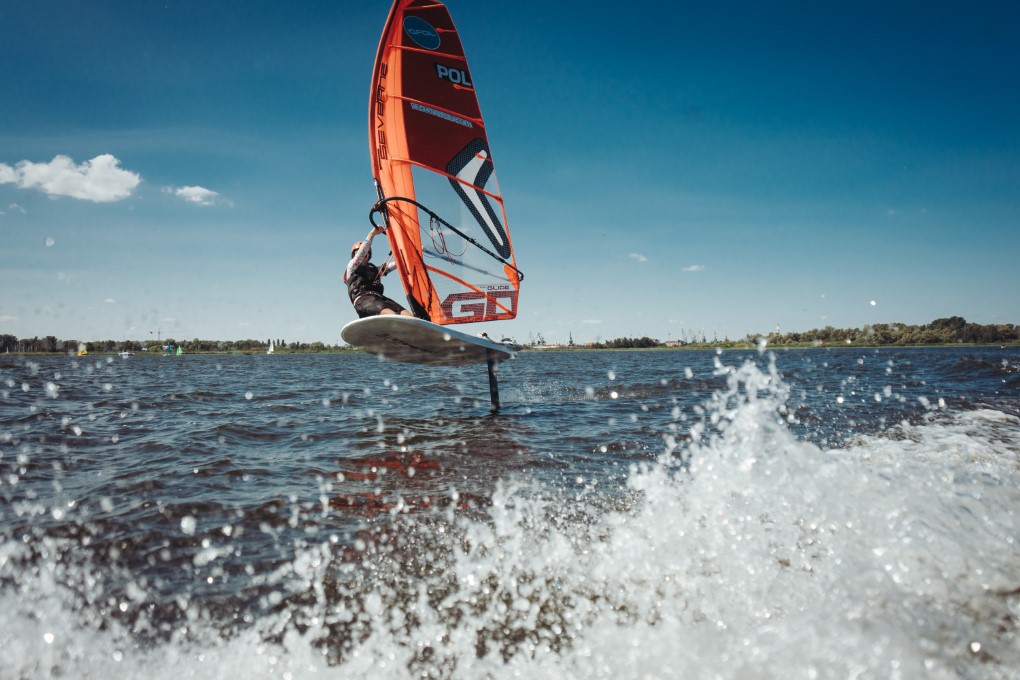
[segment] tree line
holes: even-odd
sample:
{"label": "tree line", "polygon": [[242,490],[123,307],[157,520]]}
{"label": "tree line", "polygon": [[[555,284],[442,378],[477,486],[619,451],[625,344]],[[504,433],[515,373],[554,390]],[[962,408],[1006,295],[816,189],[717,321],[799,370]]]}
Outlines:
{"label": "tree line", "polygon": [[[831,326],[802,332],[779,333],[774,331],[766,336],[749,334],[742,340],[697,338],[693,333],[690,340],[685,339],[671,344],[686,346],[732,347],[757,345],[760,338],[764,338],[770,346],[823,346],[846,345],[890,346],[946,345],[951,344],[1008,344],[1020,342],[1020,326],[1012,324],[979,324],[968,322],[960,315],[935,320],[928,324],[914,325],[898,323],[883,323],[866,325],[862,328],[835,328]],[[636,338],[623,337],[603,342],[592,343],[589,347],[600,349],[631,349],[660,347],[666,344],[646,337]]]}
{"label": "tree line", "polygon": [[771,333],[766,338],[770,345],[819,344],[823,345],[856,344],[885,346],[956,344],[1003,344],[1020,342],[1020,327],[1013,324],[979,324],[967,322],[962,316],[935,319],[930,324],[914,325],[894,323],[888,324],[884,323],[867,325],[862,329],[838,329],[830,326],[805,332]]}
{"label": "tree line", "polygon": [[627,337],[614,339],[603,342],[597,342],[590,346],[597,349],[640,349],[653,348],[663,346],[659,341],[645,336],[638,338],[629,338]]}
{"label": "tree line", "polygon": [[82,345],[90,353],[146,352],[151,353],[165,353],[167,346],[182,347],[187,353],[201,353],[266,352],[271,342],[275,351],[308,352],[319,352],[338,351],[343,348],[318,342],[307,343],[297,342],[287,343],[281,339],[256,340],[252,339],[226,341],[196,339],[188,340],[169,337],[158,342],[146,342],[134,340],[117,340],[83,341],[75,339],[59,339],[53,336],[26,338],[19,338],[10,334],[0,334],[0,353],[76,353]]}

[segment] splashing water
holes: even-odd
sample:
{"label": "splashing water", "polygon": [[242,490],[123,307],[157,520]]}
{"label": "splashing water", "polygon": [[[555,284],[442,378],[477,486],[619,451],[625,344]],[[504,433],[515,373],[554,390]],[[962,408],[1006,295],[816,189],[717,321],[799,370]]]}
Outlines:
{"label": "splashing water", "polygon": [[[609,494],[584,478],[569,489],[519,477],[497,482],[489,498],[468,498],[453,488],[424,502],[399,491],[381,514],[351,534],[314,532],[298,551],[265,571],[243,566],[241,558],[273,546],[238,542],[240,529],[225,521],[213,532],[191,512],[167,518],[195,546],[190,560],[174,561],[180,546],[162,545],[136,560],[171,563],[175,569],[149,579],[120,561],[97,563],[87,514],[77,525],[60,524],[79,508],[46,506],[26,497],[9,504],[26,527],[46,519],[62,531],[9,533],[0,547],[0,677],[231,677],[554,678],[687,677],[756,678],[796,677],[1007,678],[1020,674],[1020,550],[1018,546],[1020,419],[998,410],[931,411],[832,449],[795,436],[796,408],[774,361],[727,366],[716,356],[713,373],[723,384],[703,403],[687,433],[665,432],[661,456],[631,465],[625,487]],[[170,589],[157,580],[191,579],[200,573],[223,586],[218,596],[200,598],[186,588]],[[242,575],[252,601],[237,598],[227,574]],[[130,532],[110,549],[132,551]],[[287,521],[296,530],[312,509]],[[281,529],[263,525],[266,536]]]}

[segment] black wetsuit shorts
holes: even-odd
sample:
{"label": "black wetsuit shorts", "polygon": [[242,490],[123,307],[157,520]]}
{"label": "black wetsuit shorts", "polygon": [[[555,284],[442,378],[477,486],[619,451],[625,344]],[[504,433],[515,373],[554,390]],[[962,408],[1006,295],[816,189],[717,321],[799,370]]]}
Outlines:
{"label": "black wetsuit shorts", "polygon": [[360,318],[368,317],[378,315],[385,309],[391,310],[398,314],[404,311],[404,308],[396,302],[378,293],[367,291],[360,294],[354,302],[354,306]]}

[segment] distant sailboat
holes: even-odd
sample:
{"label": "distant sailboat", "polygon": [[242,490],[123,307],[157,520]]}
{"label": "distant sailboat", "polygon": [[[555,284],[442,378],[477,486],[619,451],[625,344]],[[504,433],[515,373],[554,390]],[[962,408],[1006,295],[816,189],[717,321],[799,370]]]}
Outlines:
{"label": "distant sailboat", "polygon": [[270,354],[270,355],[274,353],[274,345],[272,339],[269,344],[269,347],[266,354]]}

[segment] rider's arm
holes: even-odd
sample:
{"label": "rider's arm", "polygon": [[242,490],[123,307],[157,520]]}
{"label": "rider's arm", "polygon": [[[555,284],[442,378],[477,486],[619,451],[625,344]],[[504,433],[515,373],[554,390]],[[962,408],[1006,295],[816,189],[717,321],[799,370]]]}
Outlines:
{"label": "rider's arm", "polygon": [[365,240],[353,256],[344,272],[343,281],[347,283],[355,270],[367,261],[369,253],[371,249],[371,241],[377,234],[382,232],[377,229],[373,229],[367,236]]}

